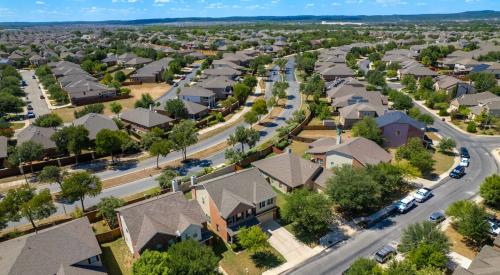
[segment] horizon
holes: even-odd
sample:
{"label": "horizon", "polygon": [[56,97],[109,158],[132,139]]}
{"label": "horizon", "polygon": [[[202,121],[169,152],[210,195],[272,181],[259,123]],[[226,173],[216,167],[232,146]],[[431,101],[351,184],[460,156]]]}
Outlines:
{"label": "horizon", "polygon": [[[223,19],[229,17],[260,17],[317,16],[364,16],[417,15],[448,14],[489,10],[494,11],[500,11],[500,1],[492,0],[420,0],[416,1],[396,0],[340,0],[331,2],[326,0],[311,0],[307,1],[293,0],[273,0],[269,1],[257,0],[239,0],[235,1],[223,0],[200,0],[189,2],[182,0],[109,0],[104,1],[92,0],[72,0],[68,1],[56,0],[37,0],[35,1],[23,1],[4,3],[0,3],[0,16],[2,23],[46,23],[120,21],[197,18]],[[330,8],[332,12],[324,12]]]}

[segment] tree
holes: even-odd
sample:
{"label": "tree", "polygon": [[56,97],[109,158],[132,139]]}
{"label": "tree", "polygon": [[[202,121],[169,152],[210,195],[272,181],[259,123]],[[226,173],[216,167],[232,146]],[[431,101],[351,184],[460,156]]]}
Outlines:
{"label": "tree", "polygon": [[113,80],[113,76],[111,74],[107,73],[106,73],[103,78],[102,81],[102,83],[106,85],[110,84]]}
{"label": "tree", "polygon": [[60,167],[54,166],[44,166],[42,170],[38,176],[38,180],[43,183],[47,183],[51,184],[55,182],[56,183],[61,187],[62,182],[64,177],[66,174],[66,172],[63,172]]}
{"label": "tree", "polygon": [[358,136],[366,138],[371,140],[377,143],[378,144],[382,144],[382,138],[381,131],[376,122],[374,118],[370,117],[364,117],[362,120],[354,124],[351,130],[351,134],[355,137],[359,137]]}
{"label": "tree", "polygon": [[251,128],[252,126],[252,125],[258,121],[258,115],[257,113],[253,111],[248,111],[244,116],[245,123],[249,124],[250,126]]}
{"label": "tree", "polygon": [[424,77],[419,80],[419,86],[421,89],[428,90],[433,90],[434,81],[433,81],[432,77],[428,76]]}
{"label": "tree", "polygon": [[410,177],[414,175],[414,172],[409,171],[409,169],[400,163],[393,164],[389,163],[383,163],[383,162],[376,165],[368,165],[366,168],[366,173],[376,182],[381,186],[383,196],[390,196],[390,195],[405,189],[408,186],[408,182],[404,179]]}
{"label": "tree", "polygon": [[35,188],[25,187],[15,189],[11,189],[7,194],[1,203],[1,208],[3,208],[9,220],[18,222],[21,217],[28,219],[35,230],[38,229],[34,221],[48,217],[57,211],[53,203],[49,189],[44,189],[37,193],[35,193]]}
{"label": "tree", "polygon": [[224,153],[224,156],[227,161],[228,159],[230,163],[235,163],[241,161],[244,157],[244,153],[238,150],[236,150],[232,148],[227,148]]}
{"label": "tree", "polygon": [[422,244],[435,245],[437,249],[445,254],[449,253],[450,247],[450,243],[447,236],[434,224],[428,221],[422,221],[424,222],[419,222],[408,225],[403,231],[401,237],[401,242],[398,249],[403,252],[408,252],[412,251],[416,249]]}
{"label": "tree", "polygon": [[176,119],[186,118],[188,115],[188,111],[184,104],[182,100],[178,99],[170,99],[166,101],[165,106],[165,110],[169,115],[174,117]]}
{"label": "tree", "polygon": [[417,270],[416,275],[445,275],[446,273],[442,270],[438,268],[429,266],[427,267],[425,267],[419,270]]}
{"label": "tree", "polygon": [[62,125],[63,121],[61,117],[59,115],[50,113],[49,114],[45,114],[40,116],[35,120],[33,124],[40,127],[57,127],[61,125]]}
{"label": "tree", "polygon": [[149,149],[153,143],[157,142],[165,138],[166,137],[166,133],[165,132],[162,128],[154,127],[149,131],[142,136],[141,141],[141,146],[146,149],[149,150]]}
{"label": "tree", "polygon": [[208,246],[201,245],[197,240],[189,239],[175,244],[168,249],[167,265],[170,270],[171,274],[187,274],[200,275],[204,274],[209,275],[213,275],[218,274],[217,268],[219,260],[212,250]]}
{"label": "tree", "polygon": [[175,170],[169,169],[167,169],[163,171],[163,172],[160,176],[156,178],[156,180],[161,188],[164,189],[171,188],[172,186],[172,180],[174,180],[178,175],[178,174]]}
{"label": "tree", "polygon": [[95,141],[96,152],[103,155],[110,154],[113,164],[115,160],[114,158],[114,154],[119,153],[121,150],[123,142],[118,133],[116,133],[120,131],[115,131],[108,129],[102,129],[97,133]]}
{"label": "tree", "polygon": [[243,126],[238,126],[233,134],[232,134],[228,137],[228,141],[229,145],[234,145],[238,143],[240,143],[241,147],[241,152],[244,152],[244,146],[245,144],[249,145],[249,147],[253,146],[259,140],[260,136],[259,132],[257,130],[250,128],[248,129]]}
{"label": "tree", "polygon": [[244,78],[243,83],[244,84],[249,87],[252,88],[256,86],[258,82],[256,77],[252,76],[248,76]]}
{"label": "tree", "polygon": [[444,137],[439,143],[438,146],[438,150],[441,152],[448,152],[452,150],[452,149],[456,147],[456,142],[451,138]]}
{"label": "tree", "polygon": [[400,261],[394,260],[392,260],[389,264],[385,272],[386,275],[403,275],[401,274],[408,275],[415,275],[417,270],[414,264],[407,260]]}
{"label": "tree", "polygon": [[426,126],[426,127],[433,124],[434,122],[434,121],[433,117],[429,114],[420,114],[417,118],[418,121],[423,122]]}
{"label": "tree", "polygon": [[114,79],[119,82],[124,82],[126,80],[126,76],[124,72],[122,71],[117,71],[114,76]]}
{"label": "tree", "polygon": [[413,250],[408,254],[408,260],[415,265],[418,269],[426,267],[445,268],[447,263],[448,263],[448,259],[445,253],[435,244],[431,244],[423,243]]}
{"label": "tree", "polygon": [[475,128],[477,127],[475,122],[474,121],[470,121],[467,125],[466,130],[468,131],[466,132],[474,133],[478,130]]}
{"label": "tree", "polygon": [[380,71],[376,70],[371,70],[367,72],[366,78],[369,84],[373,85],[376,87],[383,87],[386,85],[384,73]]}
{"label": "tree", "polygon": [[353,214],[358,214],[367,213],[370,209],[379,205],[382,195],[382,187],[369,175],[365,169],[355,168],[349,165],[345,165],[335,170],[335,177],[329,178],[327,185],[327,193],[332,201],[340,207],[341,211]]}
{"label": "tree", "polygon": [[482,72],[480,73],[474,73],[470,75],[471,80],[475,81],[474,82],[474,87],[476,88],[477,92],[484,92],[489,90],[497,86],[497,81],[493,73]]}
{"label": "tree", "polygon": [[417,82],[414,76],[412,75],[404,75],[400,83],[404,85],[406,90],[410,92],[415,92],[417,87]]}
{"label": "tree", "polygon": [[132,270],[134,275],[164,275],[173,274],[168,267],[168,263],[167,260],[169,257],[168,253],[151,250],[147,250],[142,253],[140,258],[136,261],[133,264]]}
{"label": "tree", "polygon": [[393,108],[399,110],[408,110],[413,107],[413,102],[411,98],[407,95],[395,90],[391,90],[389,94],[389,98],[393,103]]}
{"label": "tree", "polygon": [[15,96],[5,92],[0,92],[0,116],[4,116],[8,113],[19,113],[23,111],[22,107],[26,104],[21,99]]}
{"label": "tree", "polygon": [[152,144],[150,148],[149,147],[149,152],[151,156],[156,156],[156,165],[159,170],[159,164],[159,158],[160,156],[164,157],[169,154],[172,149],[173,146],[171,142],[167,140],[161,140]]}
{"label": "tree", "polygon": [[484,209],[484,208],[471,201],[465,200],[456,201],[449,206],[446,211],[447,215],[452,217],[452,224],[457,230],[461,234],[469,241],[477,247],[481,247],[489,238],[489,229],[490,227],[487,221],[488,215]]}
{"label": "tree", "polygon": [[51,138],[55,142],[59,152],[66,153],[72,153],[76,155],[81,154],[82,150],[87,148],[90,146],[89,133],[87,129],[82,125],[75,126],[71,126],[65,127],[57,131]]}
{"label": "tree", "polygon": [[312,192],[306,189],[296,189],[287,197],[281,213],[284,219],[289,221],[294,222],[294,230],[300,236],[309,238],[318,236],[326,232],[331,221],[331,204],[327,197],[322,194]]}
{"label": "tree", "polygon": [[237,236],[239,244],[244,248],[252,252],[262,251],[262,250],[266,249],[269,245],[267,241],[268,236],[262,230],[259,226],[253,226],[251,227],[244,227],[240,229]]}
{"label": "tree", "polygon": [[110,105],[110,109],[113,113],[117,115],[121,112],[122,108],[122,105],[120,103],[116,102],[111,102]]}
{"label": "tree", "polygon": [[32,141],[28,141],[16,146],[13,153],[9,157],[9,162],[13,164],[29,163],[30,169],[33,174],[33,170],[32,163],[34,161],[39,160],[43,157],[44,153],[44,149],[42,145],[38,143]]}
{"label": "tree", "polygon": [[250,87],[242,83],[238,83],[233,86],[233,96],[241,103],[243,103],[251,93],[251,91],[252,91]]}
{"label": "tree", "polygon": [[111,228],[116,228],[118,225],[117,216],[115,212],[115,209],[125,205],[125,203],[122,199],[111,196],[110,197],[106,197],[101,199],[101,200],[97,205],[97,217],[103,217]]}
{"label": "tree", "polygon": [[143,93],[145,94],[141,94],[141,98],[134,103],[134,107],[137,108],[141,108],[139,107],[146,108],[146,109],[155,104],[153,99],[149,93]]}
{"label": "tree", "polygon": [[288,62],[288,60],[282,58],[275,60],[275,64],[279,67],[280,71],[284,71]]}
{"label": "tree", "polygon": [[87,114],[92,113],[102,114],[103,113],[105,108],[104,104],[101,103],[98,103],[94,104],[86,105],[83,109],[79,111],[75,111],[74,114],[75,118],[79,118]]}
{"label": "tree", "polygon": [[485,203],[496,208],[500,208],[500,175],[496,174],[493,174],[493,175],[486,177],[480,187],[480,194],[483,199],[484,199]]}
{"label": "tree", "polygon": [[196,129],[196,124],[191,120],[184,120],[174,126],[169,135],[170,140],[173,142],[174,149],[182,152],[184,162],[187,158],[187,147],[194,144],[198,141]]}
{"label": "tree", "polygon": [[259,117],[268,113],[267,105],[265,100],[260,98],[253,102],[252,109]]}
{"label": "tree", "polygon": [[434,166],[435,161],[432,157],[431,153],[424,147],[420,139],[421,138],[411,138],[406,144],[398,148],[396,152],[396,159],[399,160],[404,159],[408,161],[411,165],[419,169],[422,174],[426,174],[430,173],[433,169],[433,164]]}
{"label": "tree", "polygon": [[68,199],[69,201],[73,201],[80,200],[83,212],[85,211],[84,204],[84,200],[85,196],[89,196],[94,197],[101,193],[102,188],[102,184],[100,179],[96,176],[84,171],[85,172],[77,172],[70,175],[63,180],[61,187],[61,197]]}
{"label": "tree", "polygon": [[357,260],[353,262],[349,268],[345,273],[345,275],[382,275],[383,273],[382,269],[380,268],[375,260],[363,258],[358,258]]}

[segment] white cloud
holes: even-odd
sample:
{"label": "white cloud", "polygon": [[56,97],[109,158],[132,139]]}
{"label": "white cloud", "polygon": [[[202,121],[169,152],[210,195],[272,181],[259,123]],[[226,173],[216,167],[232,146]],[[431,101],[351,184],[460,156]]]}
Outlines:
{"label": "white cloud", "polygon": [[316,5],[313,3],[308,3],[304,6],[307,8],[313,7]]}
{"label": "white cloud", "polygon": [[341,6],[341,4],[337,2],[334,2],[330,5],[335,6]]}
{"label": "white cloud", "polygon": [[408,3],[402,0],[376,0],[375,2],[382,5],[382,6],[395,5],[404,5]]}
{"label": "white cloud", "polygon": [[35,4],[40,5],[44,5],[47,4],[43,1],[35,1]]}

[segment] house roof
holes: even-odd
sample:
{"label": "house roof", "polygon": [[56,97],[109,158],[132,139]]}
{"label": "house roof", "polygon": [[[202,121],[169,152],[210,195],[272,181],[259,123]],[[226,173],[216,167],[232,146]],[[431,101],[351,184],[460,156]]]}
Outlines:
{"label": "house roof", "polygon": [[331,105],[336,108],[343,107],[357,103],[369,103],[376,106],[380,105],[387,105],[387,98],[378,92],[368,92],[360,90],[352,90],[352,92],[343,96],[340,96],[333,99]]}
{"label": "house roof", "polygon": [[0,136],[0,158],[4,158],[7,157],[8,149],[8,138],[3,136]]}
{"label": "house roof", "polygon": [[158,233],[178,236],[192,224],[197,225],[201,227],[207,220],[198,202],[194,200],[187,200],[182,192],[169,193],[155,197],[139,202],[115,209],[124,219],[131,238],[137,249],[140,250]]}
{"label": "house roof", "polygon": [[89,113],[73,121],[74,126],[83,125],[89,132],[88,136],[90,140],[94,140],[98,132],[103,129],[118,130],[116,123],[110,118],[104,115],[100,114],[93,113]]}
{"label": "house roof", "polygon": [[188,112],[188,114],[193,115],[195,115],[205,111],[208,110],[208,107],[204,105],[189,101],[183,100],[182,101]]}
{"label": "house roof", "polygon": [[126,65],[140,65],[149,63],[153,61],[152,59],[148,58],[139,57],[135,57],[125,62]]}
{"label": "house roof", "polygon": [[145,126],[145,127],[149,128],[167,123],[173,121],[170,117],[158,113],[152,110],[147,109],[143,108],[134,108],[136,109],[131,109],[122,113],[120,117],[121,119],[129,121],[139,125]]}
{"label": "house roof", "polygon": [[25,142],[32,141],[42,145],[44,149],[49,149],[56,148],[55,142],[51,140],[51,136],[55,133],[55,128],[47,128],[30,125],[23,129],[18,133],[17,138],[17,144],[21,144]]}
{"label": "house roof", "polygon": [[[88,218],[84,217],[43,230],[17,238],[3,242],[0,246],[0,270],[6,274],[21,274],[25,275],[46,274],[103,274],[100,272],[93,272],[90,270],[84,270],[84,266],[75,266],[75,264],[84,260],[102,253],[91,227]],[[82,273],[69,272],[78,270]]]}
{"label": "house roof", "polygon": [[256,167],[264,173],[293,188],[302,186],[307,183],[307,181],[315,177],[321,168],[321,166],[317,164],[299,157],[297,155],[290,153],[284,153],[278,155],[263,159],[252,163],[252,165]]}
{"label": "house roof", "polygon": [[197,84],[204,88],[210,89],[211,88],[216,89],[225,88],[233,85],[234,81],[225,76],[216,76],[218,77],[209,78]]}
{"label": "house roof", "polygon": [[359,113],[361,112],[375,112],[378,116],[382,116],[386,110],[386,106],[381,105],[377,104],[373,104],[369,102],[363,102],[361,103],[357,103],[346,106],[339,109],[339,114],[342,118],[347,119],[361,119],[363,118],[362,114]]}
{"label": "house roof", "polygon": [[354,71],[346,65],[344,64],[337,64],[337,65],[323,69],[320,73],[321,75],[326,76],[354,76],[356,75]]}
{"label": "house roof", "polygon": [[441,89],[448,89],[455,86],[456,84],[460,82],[460,80],[454,77],[445,75],[441,75],[437,77],[437,82],[436,82],[440,90]]}
{"label": "house roof", "polygon": [[182,87],[180,91],[179,96],[190,96],[207,97],[211,97],[215,95],[216,94],[212,91],[201,87]]}
{"label": "house roof", "polygon": [[326,138],[321,138],[311,143],[309,143],[309,148],[310,148],[318,146],[326,146],[335,145],[337,144],[337,140],[336,138],[328,137],[324,137]]}
{"label": "house roof", "polygon": [[260,202],[276,197],[275,193],[256,168],[251,168],[244,170],[229,174],[206,181],[201,183],[209,194],[223,218],[228,218],[235,208],[242,204],[247,206],[254,207]]}
{"label": "house roof", "polygon": [[322,169],[320,173],[316,179],[314,181],[315,183],[324,189],[328,188],[327,187],[328,180],[334,176],[334,173],[331,171],[327,169]]}
{"label": "house roof", "polygon": [[498,97],[494,94],[490,92],[486,92],[470,94],[465,94],[453,100],[459,106],[463,105],[466,106],[473,106],[478,105],[481,100],[490,99]]}
{"label": "house roof", "polygon": [[167,69],[169,64],[173,59],[167,57],[153,62],[137,70],[132,76],[133,77],[154,77],[159,73],[162,71]]}
{"label": "house roof", "polygon": [[370,140],[363,137],[356,137],[344,143],[338,145],[328,146],[319,146],[308,150],[307,152],[313,154],[323,154],[331,152],[336,152],[345,155],[351,156],[365,166],[369,164],[377,164],[381,162],[389,162],[392,158],[390,154],[374,142]]}
{"label": "house roof", "polygon": [[404,124],[408,124],[418,129],[425,129],[425,124],[421,122],[415,120],[403,112],[399,111],[392,111],[394,112],[389,112],[377,118],[376,119],[377,124],[380,128],[390,124],[397,123]]}
{"label": "house roof", "polygon": [[237,70],[230,67],[217,67],[219,68],[211,69],[207,69],[203,71],[203,74],[207,75],[218,76],[237,76],[242,74],[241,72]]}
{"label": "house roof", "polygon": [[[453,275],[467,275],[471,274],[492,275],[500,274],[500,247],[496,246],[492,246],[486,245],[481,250],[476,256],[467,269],[459,267],[453,273]],[[497,237],[498,240],[500,237]]]}

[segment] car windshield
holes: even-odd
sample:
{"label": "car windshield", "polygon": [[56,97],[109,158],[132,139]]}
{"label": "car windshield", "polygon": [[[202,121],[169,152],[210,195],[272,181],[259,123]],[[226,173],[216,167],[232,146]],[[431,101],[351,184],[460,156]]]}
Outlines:
{"label": "car windshield", "polygon": [[416,194],[423,196],[425,196],[427,192],[422,190],[423,191],[420,190],[416,192],[418,193]]}
{"label": "car windshield", "polygon": [[494,223],[490,223],[492,229],[495,230],[499,227]]}

